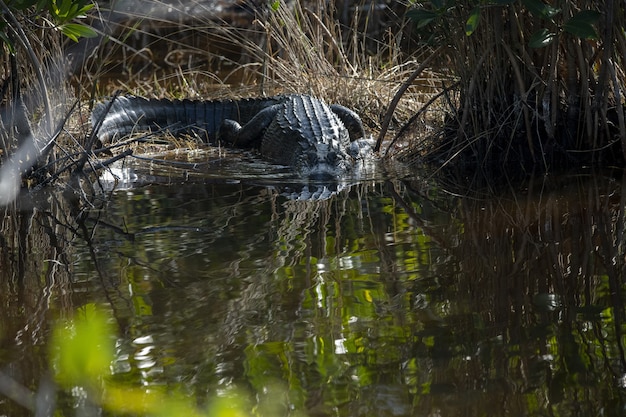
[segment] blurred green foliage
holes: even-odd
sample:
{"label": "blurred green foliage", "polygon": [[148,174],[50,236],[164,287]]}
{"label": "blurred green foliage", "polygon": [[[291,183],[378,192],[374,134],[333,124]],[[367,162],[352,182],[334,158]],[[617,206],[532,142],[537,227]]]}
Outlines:
{"label": "blurred green foliage", "polygon": [[126,386],[111,379],[111,364],[114,359],[114,345],[116,333],[112,324],[113,319],[94,304],[88,304],[76,310],[74,318],[59,321],[54,328],[51,345],[51,366],[55,379],[63,389],[70,391],[75,388],[82,388],[91,401],[106,410],[116,413],[170,417],[199,417],[203,416],[220,417],[245,417],[250,415],[246,397],[236,389],[229,390],[212,399],[206,409],[202,410],[195,405],[195,399],[180,394],[170,387],[156,388],[152,386],[148,389]]}
{"label": "blurred green foliage", "polygon": [[[465,34],[470,37],[479,26],[481,14],[485,11],[498,7],[518,6],[520,10],[529,12],[541,27],[533,32],[529,39],[529,46],[533,48],[540,48],[548,45],[562,33],[567,33],[581,39],[599,39],[595,27],[602,14],[594,10],[577,10],[571,17],[563,14],[563,8],[558,8],[539,0],[498,0],[478,1],[474,0],[458,2],[451,0],[435,0],[415,2],[415,6],[407,12],[407,16],[413,21],[422,40],[428,44],[439,45],[451,36],[456,36],[456,28],[460,22],[465,21]],[[578,9],[575,1],[569,0],[569,8]]]}
{"label": "blurred green foliage", "polygon": [[[15,25],[19,22],[24,27],[24,22],[28,22],[28,26],[34,30],[42,27],[36,21],[43,20],[72,40],[77,42],[80,37],[94,37],[98,34],[90,27],[77,21],[85,17],[87,12],[95,6],[91,0],[13,0],[2,4],[3,13],[0,19],[0,39],[13,51],[13,45],[10,33],[16,31]],[[8,15],[21,17],[19,18],[12,18]]]}
{"label": "blurred green foliage", "polygon": [[51,356],[53,369],[57,380],[63,387],[68,388],[76,384],[81,385],[89,385],[101,378],[109,373],[110,364],[113,359],[112,329],[107,316],[98,310],[94,304],[87,304],[76,311],[76,315],[73,319],[63,320],[58,323],[54,329]]}

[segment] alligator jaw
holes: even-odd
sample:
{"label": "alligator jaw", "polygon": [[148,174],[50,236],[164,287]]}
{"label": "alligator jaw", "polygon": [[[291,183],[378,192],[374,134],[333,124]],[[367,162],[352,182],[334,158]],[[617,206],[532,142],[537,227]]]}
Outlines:
{"label": "alligator jaw", "polygon": [[336,171],[332,170],[332,168],[327,166],[319,167],[313,167],[312,169],[305,173],[307,179],[313,182],[328,182],[336,180],[339,175]]}
{"label": "alligator jaw", "polygon": [[302,167],[298,170],[302,177],[314,182],[332,182],[336,181],[350,171],[348,165],[345,161],[341,161],[341,163],[335,164],[330,164],[323,162],[308,166]]}
{"label": "alligator jaw", "polygon": [[297,147],[293,149],[292,160],[291,164],[295,171],[301,178],[314,182],[332,182],[336,181],[350,171],[352,159],[340,146],[329,146],[326,140],[307,146],[303,149]]}

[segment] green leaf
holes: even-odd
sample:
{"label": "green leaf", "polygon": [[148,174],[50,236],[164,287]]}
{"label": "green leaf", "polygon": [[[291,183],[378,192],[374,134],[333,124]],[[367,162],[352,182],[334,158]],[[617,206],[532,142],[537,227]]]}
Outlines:
{"label": "green leaf", "polygon": [[4,31],[0,31],[0,39],[7,47],[10,53],[13,54],[15,53],[15,48],[13,44],[7,36],[5,32]]}
{"label": "green leaf", "polygon": [[280,1],[278,0],[276,0],[271,3],[271,7],[272,11],[277,12],[280,6]]}
{"label": "green leaf", "polygon": [[439,14],[433,11],[423,9],[415,9],[407,11],[407,17],[416,23],[418,29],[422,28],[426,26],[439,17]]}
{"label": "green leaf", "polygon": [[529,41],[529,46],[532,48],[541,48],[546,46],[550,44],[555,38],[556,34],[551,32],[544,28],[533,33]]}
{"label": "green leaf", "polygon": [[48,0],[48,9],[55,20],[61,23],[64,23],[83,15],[89,10],[94,7],[94,4],[83,0]]}
{"label": "green leaf", "polygon": [[579,38],[584,39],[598,39],[598,36],[593,26],[589,24],[572,22],[567,21],[563,27],[565,31]]}
{"label": "green leaf", "polygon": [[81,8],[77,10],[75,17],[82,17],[90,10],[95,6],[93,3],[91,3],[81,7]]}
{"label": "green leaf", "polygon": [[466,36],[470,36],[476,29],[477,28],[480,21],[480,9],[477,5],[472,11],[469,17],[466,22],[465,30]]}
{"label": "green leaf", "polygon": [[57,8],[58,6],[57,15],[58,17],[63,19],[68,17],[68,14],[72,6],[73,0],[61,0],[59,5],[57,0]]}
{"label": "green leaf", "polygon": [[593,25],[600,19],[601,15],[599,12],[590,10],[584,10],[579,12],[572,17],[564,24],[563,29],[567,32],[582,39],[597,39],[598,37],[597,33]]}
{"label": "green leaf", "polygon": [[560,12],[560,10],[542,2],[541,0],[522,0],[522,2],[527,9],[533,14],[541,18],[550,19]]}
{"label": "green leaf", "polygon": [[569,21],[573,21],[577,23],[586,23],[591,25],[596,24],[602,15],[600,12],[592,10],[582,10],[570,18]]}
{"label": "green leaf", "polygon": [[97,37],[97,33],[90,27],[85,25],[73,23],[67,23],[60,26],[59,27],[62,33],[69,38],[75,41],[82,37],[89,38]]}

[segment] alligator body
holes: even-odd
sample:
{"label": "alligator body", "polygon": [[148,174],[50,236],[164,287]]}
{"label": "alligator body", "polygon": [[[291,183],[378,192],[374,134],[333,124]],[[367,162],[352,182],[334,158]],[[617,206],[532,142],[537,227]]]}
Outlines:
{"label": "alligator body", "polygon": [[200,136],[208,143],[215,144],[219,141],[230,146],[246,148],[258,148],[262,157],[270,162],[293,167],[301,176],[321,179],[338,178],[354,170],[360,161],[372,153],[364,132],[360,118],[350,109],[337,105],[328,105],[319,99],[306,95],[284,95],[273,97],[232,101],[150,100],[138,97],[121,96],[114,99],[113,103],[101,103],[93,110],[92,121],[95,127],[101,121],[97,136],[102,142],[107,143],[136,132],[165,130],[175,135],[192,133]]}

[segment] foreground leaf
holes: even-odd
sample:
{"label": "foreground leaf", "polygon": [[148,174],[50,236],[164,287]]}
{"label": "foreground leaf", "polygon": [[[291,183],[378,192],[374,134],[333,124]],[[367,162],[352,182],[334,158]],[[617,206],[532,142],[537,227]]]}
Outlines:
{"label": "foreground leaf", "polygon": [[556,38],[556,34],[551,32],[544,28],[540,30],[533,33],[529,41],[529,46],[532,48],[540,48],[544,47],[548,45]]}
{"label": "foreground leaf", "polygon": [[77,42],[80,37],[89,38],[97,37],[97,33],[90,27],[85,25],[73,23],[68,23],[62,25],[59,27],[62,33],[69,38],[76,42]]}
{"label": "foreground leaf", "polygon": [[469,17],[466,22],[466,25],[465,30],[466,36],[470,36],[477,28],[480,20],[480,9],[479,7],[475,7],[472,11]]}
{"label": "foreground leaf", "polygon": [[597,39],[598,37],[597,33],[593,25],[598,21],[601,16],[599,12],[588,10],[584,10],[577,13],[564,24],[563,29],[569,33],[582,39]]}

